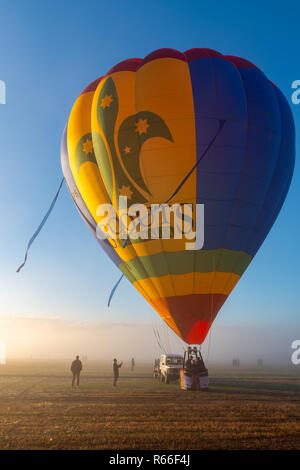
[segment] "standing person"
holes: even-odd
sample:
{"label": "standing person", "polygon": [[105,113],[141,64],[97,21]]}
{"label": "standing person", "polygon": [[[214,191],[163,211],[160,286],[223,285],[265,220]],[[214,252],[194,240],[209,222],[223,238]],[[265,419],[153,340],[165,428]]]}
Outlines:
{"label": "standing person", "polygon": [[116,386],[117,381],[119,377],[119,369],[122,365],[123,363],[122,361],[119,365],[117,362],[117,360],[116,357],[113,361],[113,367],[114,379],[113,386]]}
{"label": "standing person", "polygon": [[134,357],[133,359],[132,357],[131,364],[131,371],[134,371],[135,363]]}
{"label": "standing person", "polygon": [[82,363],[79,359],[79,356],[76,356],[76,358],[72,363],[71,367],[71,371],[73,375],[72,384],[72,388],[74,388],[75,382],[76,380],[77,384],[77,388],[78,386],[79,388],[80,374],[82,370]]}
{"label": "standing person", "polygon": [[196,361],[196,359],[192,358],[191,363],[190,369],[191,371],[193,381],[192,385],[192,389],[195,390],[199,390],[200,383],[199,382],[198,367]]}

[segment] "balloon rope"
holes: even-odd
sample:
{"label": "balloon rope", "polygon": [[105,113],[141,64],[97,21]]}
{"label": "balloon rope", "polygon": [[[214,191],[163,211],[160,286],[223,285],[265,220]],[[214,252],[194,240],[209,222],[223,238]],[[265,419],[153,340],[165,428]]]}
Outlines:
{"label": "balloon rope", "polygon": [[166,350],[165,346],[160,337],[159,331],[158,328],[156,329],[159,340],[162,345],[163,352],[166,353],[167,353]]}
{"label": "balloon rope", "polygon": [[124,276],[124,275],[123,273],[113,288],[110,294],[108,301],[108,308],[110,305],[110,303],[115,291],[120,283],[122,279]]}
{"label": "balloon rope", "polygon": [[211,345],[212,325],[213,315],[214,299],[213,288],[213,284],[216,274],[216,256],[214,252],[213,254],[213,270],[214,274],[212,283],[211,294],[211,300],[210,319],[210,327],[208,339],[208,344],[206,361],[207,363],[209,358]]}
{"label": "balloon rope", "polygon": [[185,183],[190,176],[197,167],[209,150],[214,143],[221,131],[225,123],[225,120],[219,120],[219,127],[217,132],[211,141],[208,145],[203,153],[189,172],[182,181],[174,192],[165,203],[165,204],[169,202],[178,192]]}
{"label": "balloon rope", "polygon": [[158,338],[157,332],[156,332],[154,328],[153,327],[154,334],[157,341],[158,345],[162,352],[165,352],[162,347]]}
{"label": "balloon rope", "polygon": [[[164,204],[167,204],[179,191],[186,182],[190,176],[194,171],[207,153],[212,146],[219,135],[226,121],[224,120],[219,120],[219,126],[217,131],[215,135],[207,146],[206,148],[195,164],[187,174],[184,178],[170,197],[166,200]],[[109,298],[108,307],[115,292],[123,277],[123,275],[122,275],[114,286],[109,297]],[[132,230],[127,236],[123,245],[123,248],[125,248],[132,232],[134,231],[135,227],[133,227]],[[159,210],[159,207],[156,209]],[[147,213],[147,217],[148,219],[148,215]],[[155,212],[154,210],[153,215]]]}
{"label": "balloon rope", "polygon": [[29,250],[34,241],[40,232],[42,228],[46,222],[56,202],[65,179],[63,178],[60,184],[56,194],[49,208],[42,221],[33,235],[30,239],[28,243],[23,263],[20,265],[16,272],[18,273],[24,266],[27,260]]}
{"label": "balloon rope", "polygon": [[208,339],[208,346],[207,351],[206,362],[208,362],[209,357],[210,353],[211,343],[212,327],[212,318],[213,302],[213,295],[212,293],[211,308],[211,318],[210,325],[211,323]]}

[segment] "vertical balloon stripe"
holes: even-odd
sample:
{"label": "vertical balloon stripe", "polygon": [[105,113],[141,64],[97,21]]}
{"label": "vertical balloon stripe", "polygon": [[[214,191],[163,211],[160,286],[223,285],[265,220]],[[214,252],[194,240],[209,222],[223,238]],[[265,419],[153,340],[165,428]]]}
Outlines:
{"label": "vertical balloon stripe", "polygon": [[[154,114],[144,111],[139,114],[137,110],[135,95],[135,73],[122,71],[122,73],[118,72],[112,74],[112,78],[115,84],[119,100],[122,104],[118,113],[114,138],[115,142],[118,180],[118,186],[116,186],[116,197],[127,195],[129,205],[136,203],[145,203],[149,202],[149,191],[143,179],[140,153],[145,142],[151,140],[155,135],[152,129],[154,123],[154,130],[156,122],[153,120]],[[131,242],[132,251],[135,253],[139,271],[143,272],[148,276],[143,263],[143,259],[137,256],[136,248],[140,245]],[[134,134],[137,138],[137,149],[129,137]],[[130,265],[125,265],[132,275],[134,275],[130,269]],[[138,155],[135,154],[135,150],[138,150]],[[155,289],[154,284],[151,289]],[[148,297],[148,291],[145,292]]]}
{"label": "vertical balloon stripe", "polygon": [[281,136],[281,118],[278,105],[273,87],[260,70],[253,67],[243,67],[239,70],[244,86],[247,102],[248,123],[247,130],[247,139],[241,174],[235,203],[229,225],[225,242],[227,247],[233,232],[239,237],[240,250],[246,250],[247,246],[266,196],[278,159]]}
{"label": "vertical balloon stripe", "polygon": [[104,140],[100,133],[93,131],[91,135],[92,137],[96,163],[97,163],[101,176],[107,190],[109,197],[110,201],[113,201],[113,185],[112,170],[110,164],[109,152],[108,151]]}
{"label": "vertical balloon stripe", "polygon": [[244,249],[251,230],[253,230],[258,214],[263,203],[274,172],[277,164],[281,139],[281,118],[278,104],[274,90],[274,88],[260,71],[254,68],[243,68],[239,69],[244,85],[245,92],[247,99],[248,118],[247,139],[243,164],[235,205],[231,220],[226,242],[229,248],[235,231],[231,226],[239,226],[244,228],[243,233],[239,232],[240,244],[239,248]]}
{"label": "vertical balloon stripe", "polygon": [[91,134],[91,109],[94,92],[88,92],[79,96],[72,109],[68,123],[67,135],[68,151],[70,166],[75,183],[87,206],[91,214],[96,221],[99,219],[96,214],[99,203],[109,202],[109,197],[101,177],[94,154],[94,149]]}
{"label": "vertical balloon stripe", "polygon": [[77,187],[70,168],[69,163],[69,158],[67,148],[67,125],[63,133],[61,144],[61,161],[63,173],[70,193],[72,197],[74,203],[80,215],[90,231],[94,236],[101,247],[109,257],[113,261],[116,266],[120,265],[122,261],[111,245],[107,239],[102,240],[97,237],[96,230],[97,225],[96,222],[89,211]]}
{"label": "vertical balloon stripe", "polygon": [[71,171],[67,146],[67,129],[68,125],[67,124],[62,134],[61,147],[61,162],[63,174],[65,178],[69,191],[76,206],[80,213],[84,216],[84,220],[88,221],[89,227],[96,228],[96,223],[88,209],[77,187]]}
{"label": "vertical balloon stripe", "polygon": [[[214,249],[223,247],[229,219],[232,213],[236,193],[240,175],[246,139],[247,110],[244,89],[239,73],[232,64],[221,58],[201,58],[189,63],[194,97],[197,143],[197,153],[201,154],[210,138],[215,135],[220,118],[226,120],[220,136],[209,153],[197,169],[197,202],[205,204],[205,249]],[[233,245],[230,249],[235,250],[239,248]]]}
{"label": "vertical balloon stripe", "polygon": [[275,221],[286,197],[290,184],[294,168],[295,160],[295,127],[291,111],[286,99],[278,88],[274,88],[280,111],[281,117],[281,139],[279,153],[276,167],[271,180],[264,202],[262,206],[253,231],[247,243],[247,252],[255,254],[261,245]]}
{"label": "vertical balloon stripe", "polygon": [[250,65],[243,63],[243,67],[238,68],[243,81],[247,100],[248,118],[248,129],[245,156],[234,209],[229,227],[231,231],[231,226],[240,222],[243,232],[239,231],[241,249],[245,250],[253,256],[255,252],[249,251],[249,241],[255,232],[255,228],[266,199],[274,174],[278,165],[280,153],[282,123],[280,109],[274,88],[260,70]]}
{"label": "vertical balloon stripe", "polygon": [[[162,203],[169,198],[180,182],[186,175],[186,168],[194,165],[196,161],[193,100],[187,63],[179,58],[169,56],[167,57],[154,57],[146,59],[140,66],[136,74],[135,91],[135,99],[136,109],[138,113],[149,109],[159,117],[169,131],[172,140],[165,134],[161,134],[163,138],[149,139],[143,146],[141,150],[141,160],[142,172],[145,178],[145,182],[151,194],[151,202]],[[144,248],[144,255],[141,259],[149,276],[154,278],[163,270],[170,273],[165,286],[155,282],[156,292],[163,297],[170,291],[176,296],[176,288],[166,255],[167,247],[173,242],[169,240],[158,240],[158,247],[162,255],[159,259],[150,255],[146,244]],[[195,200],[195,175],[193,175],[189,184],[184,186],[172,202],[182,201],[189,202]],[[193,273],[193,261],[191,260],[189,270]],[[167,310],[171,316],[172,312]]]}
{"label": "vertical balloon stripe", "polygon": [[[114,72],[99,84],[94,97],[91,117],[93,136],[102,135],[105,142],[105,151],[107,148],[107,154],[104,154],[103,149],[97,145],[96,140],[94,144],[96,157],[102,177],[107,188],[111,191],[111,200],[118,214],[118,200],[119,196],[127,196],[130,203],[135,202],[146,202],[144,195],[138,192],[136,187],[132,185],[128,178],[127,174],[123,172],[120,157],[118,153],[118,143],[117,136],[120,125],[119,121],[124,122],[125,118],[129,114],[124,115],[124,103],[133,91],[134,83],[131,79],[133,73],[119,72]],[[122,249],[123,241],[117,241],[118,253],[124,260],[124,253],[129,254],[129,258],[136,257],[134,245],[130,242],[126,248]],[[122,263],[121,270],[131,282],[135,281],[126,263]],[[107,156],[109,156],[109,168],[111,171],[113,186],[111,183],[109,174],[108,180],[106,169],[103,172],[104,162],[107,162]],[[131,106],[131,111],[125,106],[126,111],[132,114],[136,109]],[[139,269],[144,270],[141,262],[137,257],[137,262],[140,266]],[[132,149],[127,142],[126,146],[129,147],[130,153],[129,157],[132,156]],[[123,105],[119,106],[120,99]],[[134,127],[135,129],[135,122],[133,122]]]}
{"label": "vertical balloon stripe", "polygon": [[[157,115],[165,123],[173,139],[159,138],[147,140],[142,147],[141,154],[141,165],[146,185],[152,197],[151,202],[162,203],[168,199],[178,186],[187,173],[187,168],[192,168],[196,161],[196,151],[193,97],[189,74],[189,69],[187,64],[181,60],[173,58],[162,58],[145,63],[137,70],[135,84],[135,105],[137,113],[148,109]],[[184,185],[175,200],[187,201],[195,198],[196,175],[192,175],[188,185]],[[144,136],[141,129],[140,137]]]}
{"label": "vertical balloon stripe", "polygon": [[[204,247],[210,254],[213,275],[206,292],[210,295],[207,310],[208,317],[205,322],[199,318],[200,322],[190,334],[189,339],[193,338],[196,331],[205,337],[203,331],[208,331],[210,325],[217,314],[220,306],[213,294],[216,290],[218,265],[223,253],[216,253],[214,249],[223,247],[226,229],[233,205],[241,167],[241,157],[244,151],[246,136],[245,124],[247,120],[245,96],[241,80],[238,71],[220,55],[213,58],[209,52],[209,56],[197,57],[189,64],[194,100],[197,150],[197,159],[201,155],[209,140],[216,134],[220,120],[225,121],[221,134],[197,168],[197,202],[205,205],[205,222]],[[236,252],[232,252],[230,260],[236,260]],[[197,286],[193,286],[193,293],[197,291]],[[231,273],[229,266],[227,271]]]}

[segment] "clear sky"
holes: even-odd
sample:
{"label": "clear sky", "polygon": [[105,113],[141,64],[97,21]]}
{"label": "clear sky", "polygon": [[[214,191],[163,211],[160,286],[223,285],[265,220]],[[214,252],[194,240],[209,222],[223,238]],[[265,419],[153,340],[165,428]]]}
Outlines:
{"label": "clear sky", "polygon": [[[1,157],[0,190],[1,225],[0,238],[0,316],[16,316],[57,317],[69,321],[152,322],[157,320],[157,315],[126,279],[122,282],[110,308],[106,306],[110,291],[120,273],[98,246],[77,213],[66,187],[62,191],[57,204],[46,225],[30,251],[28,263],[19,275],[14,272],[22,260],[27,242],[44,215],[55,193],[62,175],[60,163],[60,138],[73,102],[84,87],[118,62],[131,57],[141,57],[158,48],[169,47],[184,51],[193,47],[209,47],[226,54],[241,56],[258,65],[272,81],[278,85],[290,102],[292,80],[300,79],[300,40],[299,29],[300,7],[298,2],[230,1],[222,2],[182,1],[136,1],[66,0],[62,1],[0,0],[0,78],[7,84],[7,105],[0,105],[0,147]],[[300,336],[299,267],[300,258],[298,248],[300,236],[299,201],[300,197],[299,166],[297,162],[293,181],[282,211],[267,239],[217,318],[216,325],[235,325],[290,326]],[[291,105],[297,130],[300,122],[300,106]],[[297,141],[297,154],[300,149]]]}

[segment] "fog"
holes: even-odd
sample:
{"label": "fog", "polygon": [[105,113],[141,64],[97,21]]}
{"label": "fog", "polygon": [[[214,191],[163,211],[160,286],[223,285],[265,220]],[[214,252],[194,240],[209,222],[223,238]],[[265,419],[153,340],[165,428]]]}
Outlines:
{"label": "fog", "polygon": [[[126,360],[132,357],[142,360],[152,360],[163,352],[182,353],[185,345],[162,323],[156,324],[78,323],[65,321],[60,319],[43,318],[1,317],[0,322],[0,340],[2,357],[6,348],[6,359],[70,359],[75,355],[86,356],[90,359],[96,359],[111,360],[113,356]],[[242,363],[255,364],[258,358],[263,358],[265,364],[275,365],[286,364],[291,364],[292,344],[293,340],[298,339],[297,334],[292,328],[258,327],[242,325],[224,325],[220,324],[213,327],[203,347],[204,358],[211,363],[229,364],[233,358],[239,358]],[[158,331],[160,346],[153,330]]]}

